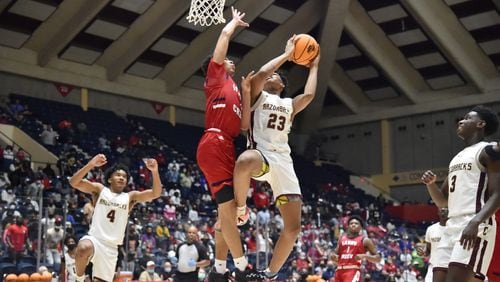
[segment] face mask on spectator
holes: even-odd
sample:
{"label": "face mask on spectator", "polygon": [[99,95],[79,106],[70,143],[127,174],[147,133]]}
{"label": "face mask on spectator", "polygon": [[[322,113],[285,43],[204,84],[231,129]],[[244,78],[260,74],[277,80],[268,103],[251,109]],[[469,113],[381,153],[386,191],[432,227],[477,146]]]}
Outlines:
{"label": "face mask on spectator", "polygon": [[164,268],[164,271],[167,272],[171,272],[172,269],[170,268]]}
{"label": "face mask on spectator", "polygon": [[199,273],[198,275],[198,279],[199,281],[203,281],[204,280],[206,276],[205,273]]}
{"label": "face mask on spectator", "polygon": [[149,274],[153,274],[154,273],[154,269],[147,269],[147,271]]}
{"label": "face mask on spectator", "polygon": [[72,250],[76,248],[77,244],[76,243],[74,244],[68,244],[67,246],[69,250]]}

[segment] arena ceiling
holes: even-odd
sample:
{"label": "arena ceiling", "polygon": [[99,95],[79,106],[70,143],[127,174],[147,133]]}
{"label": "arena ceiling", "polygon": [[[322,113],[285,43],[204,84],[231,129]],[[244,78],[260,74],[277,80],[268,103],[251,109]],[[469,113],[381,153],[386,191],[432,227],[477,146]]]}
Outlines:
{"label": "arena ceiling", "polygon": [[[237,30],[231,41],[229,54],[237,63],[238,77],[252,69],[257,69],[268,60],[281,52],[286,41],[293,33],[308,33],[316,37],[322,46],[322,52],[317,97],[301,118],[301,128],[306,131],[446,109],[500,100],[500,0],[226,0],[226,7],[233,5],[246,13],[245,20],[251,24],[249,28]],[[201,92],[203,79],[198,67],[204,57],[211,53],[222,26],[203,27],[190,24],[185,20],[191,3],[187,0],[0,0],[0,71],[71,84],[123,95],[156,101],[202,111],[204,107],[204,97]],[[287,63],[284,67],[288,73],[292,96],[302,91],[307,72],[306,68]],[[230,20],[230,9],[225,9],[225,18]]]}

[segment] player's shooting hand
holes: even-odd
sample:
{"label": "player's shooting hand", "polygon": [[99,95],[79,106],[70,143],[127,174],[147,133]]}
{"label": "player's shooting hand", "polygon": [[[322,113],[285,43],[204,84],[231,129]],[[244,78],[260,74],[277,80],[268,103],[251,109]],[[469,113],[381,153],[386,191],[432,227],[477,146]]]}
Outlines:
{"label": "player's shooting hand", "polygon": [[317,67],[319,64],[320,58],[320,54],[318,51],[318,54],[313,61],[312,61],[306,66],[310,68],[314,66],[315,67]]}
{"label": "player's shooting hand", "polygon": [[255,71],[251,71],[251,72],[246,75],[247,76],[242,76],[241,87],[242,87],[242,91],[250,91],[251,84],[251,80],[252,80],[255,74]]}
{"label": "player's shooting hand", "polygon": [[94,167],[99,167],[105,165],[107,162],[106,156],[103,154],[98,154],[92,158],[89,162],[89,166],[90,165]]}
{"label": "player's shooting hand", "polygon": [[292,55],[294,51],[295,47],[295,40],[296,36],[295,34],[290,38],[288,40],[285,49],[285,54],[287,54],[289,62],[292,58]]}
{"label": "player's shooting hand", "polygon": [[152,158],[145,158],[143,160],[146,166],[149,170],[153,172],[157,172],[158,170],[158,165],[156,159]]}
{"label": "player's shooting hand", "polygon": [[424,184],[429,185],[435,183],[437,179],[437,177],[432,171],[428,170],[422,175],[421,180]]}
{"label": "player's shooting hand", "polygon": [[479,223],[472,220],[468,223],[468,224],[464,229],[461,236],[460,240],[460,244],[465,250],[469,250],[474,247],[475,243],[479,239],[477,235],[479,227]]}
{"label": "player's shooting hand", "polygon": [[239,11],[232,6],[231,8],[232,12],[233,20],[234,21],[236,22],[238,26],[247,27],[249,26],[249,24],[242,20],[245,15],[246,14]]}

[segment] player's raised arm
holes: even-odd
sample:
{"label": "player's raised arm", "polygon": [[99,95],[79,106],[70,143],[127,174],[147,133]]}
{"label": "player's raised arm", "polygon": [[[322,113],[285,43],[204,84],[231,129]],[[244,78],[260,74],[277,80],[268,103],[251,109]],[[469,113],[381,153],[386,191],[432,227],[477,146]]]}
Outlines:
{"label": "player's raised arm", "polygon": [[319,52],[318,54],[311,64],[309,65],[310,69],[309,73],[304,90],[304,93],[297,96],[293,99],[293,116],[300,112],[311,103],[315,96],[317,85],[317,79],[320,57]]}
{"label": "player's raised arm", "polygon": [[232,35],[238,26],[247,27],[250,25],[242,20],[245,15],[246,14],[239,11],[233,7],[231,7],[232,13],[232,19],[223,29],[218,39],[213,55],[213,61],[218,64],[222,64],[226,58],[230,39]]}
{"label": "player's raised arm", "polygon": [[87,164],[80,169],[70,178],[69,182],[72,187],[85,193],[92,194],[99,194],[103,188],[103,186],[101,183],[88,181],[85,177],[92,169],[96,167],[100,167],[106,164],[107,162],[106,156],[103,154],[98,154],[92,158]]}
{"label": "player's raised arm", "polygon": [[262,91],[267,78],[271,76],[282,64],[291,59],[291,54],[292,56],[295,46],[294,47],[295,34],[287,42],[284,52],[280,55],[271,60],[261,67],[252,80],[251,87],[251,104],[253,105],[258,97]]}
{"label": "player's raised arm", "polygon": [[153,158],[149,158],[145,160],[145,164],[147,168],[151,171],[153,179],[153,185],[152,189],[150,189],[143,191],[134,191],[130,192],[130,202],[145,202],[150,201],[157,198],[161,196],[162,189],[162,185],[158,169],[157,161]]}
{"label": "player's raised arm", "polygon": [[436,184],[437,177],[432,171],[428,170],[422,175],[421,180],[426,186],[429,193],[432,199],[438,208],[443,208],[448,206],[447,194],[448,188],[448,182],[447,177],[444,181],[441,188]]}

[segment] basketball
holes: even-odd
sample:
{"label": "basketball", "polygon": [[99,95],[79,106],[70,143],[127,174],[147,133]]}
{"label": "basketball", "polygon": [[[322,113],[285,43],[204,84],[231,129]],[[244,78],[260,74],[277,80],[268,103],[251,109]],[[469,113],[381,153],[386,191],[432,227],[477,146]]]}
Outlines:
{"label": "basketball", "polygon": [[5,281],[8,282],[16,282],[18,277],[17,276],[16,274],[9,274],[5,277]]}
{"label": "basketball", "polygon": [[294,51],[292,55],[292,61],[300,65],[307,65],[315,59],[319,52],[319,45],[315,39],[311,36],[307,34],[300,34],[295,36],[295,47]]}
{"label": "basketball", "polygon": [[30,277],[28,274],[24,273],[23,273],[19,275],[17,281],[18,282],[28,282]]}
{"label": "basketball", "polygon": [[50,282],[52,279],[52,274],[50,272],[46,271],[44,271],[41,276],[42,281],[45,282]]}
{"label": "basketball", "polygon": [[36,273],[31,274],[30,279],[31,282],[40,282],[42,281],[42,277],[39,273],[35,272]]}

